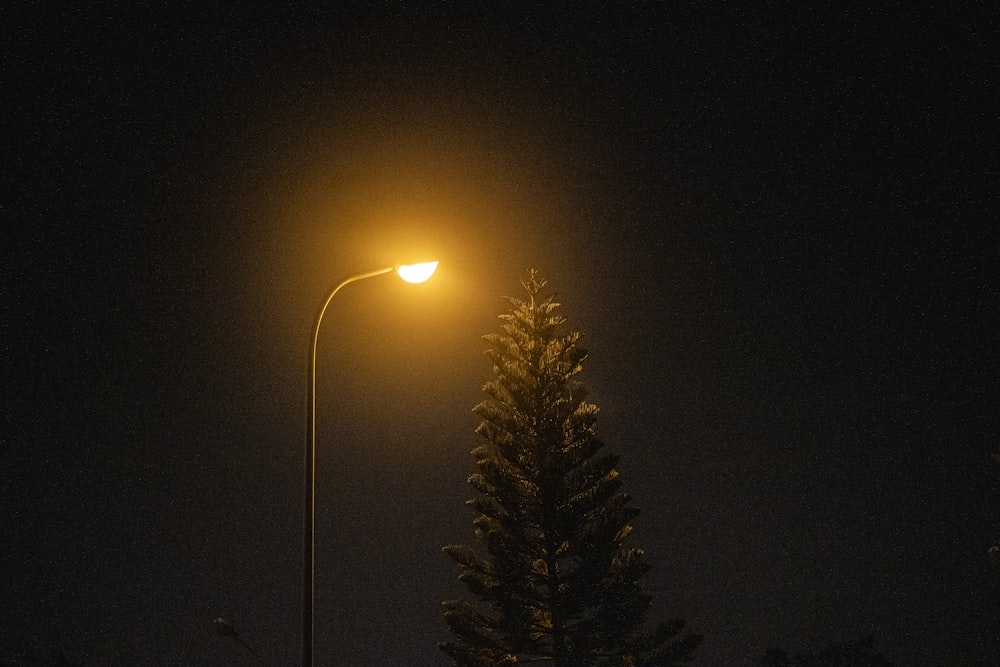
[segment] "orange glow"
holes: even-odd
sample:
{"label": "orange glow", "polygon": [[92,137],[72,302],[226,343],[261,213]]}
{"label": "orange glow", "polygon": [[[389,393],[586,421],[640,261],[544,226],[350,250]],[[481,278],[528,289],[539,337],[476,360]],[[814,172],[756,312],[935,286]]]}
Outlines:
{"label": "orange glow", "polygon": [[410,265],[401,265],[396,267],[396,271],[403,280],[410,283],[421,283],[427,280],[433,274],[438,264],[437,260],[432,262],[428,262]]}

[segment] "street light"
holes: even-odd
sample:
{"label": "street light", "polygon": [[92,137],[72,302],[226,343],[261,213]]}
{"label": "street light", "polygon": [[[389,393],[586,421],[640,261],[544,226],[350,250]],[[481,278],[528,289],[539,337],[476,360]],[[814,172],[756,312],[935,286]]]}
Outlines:
{"label": "street light", "polygon": [[314,525],[316,426],[316,363],[318,335],[323,316],[330,302],[340,289],[353,282],[396,271],[403,280],[412,283],[424,282],[433,274],[439,262],[434,262],[388,267],[356,275],[346,279],[333,288],[325,299],[316,317],[311,337],[309,371],[308,429],[306,440],[305,460],[303,598],[303,667],[311,667],[313,662],[314,557]]}

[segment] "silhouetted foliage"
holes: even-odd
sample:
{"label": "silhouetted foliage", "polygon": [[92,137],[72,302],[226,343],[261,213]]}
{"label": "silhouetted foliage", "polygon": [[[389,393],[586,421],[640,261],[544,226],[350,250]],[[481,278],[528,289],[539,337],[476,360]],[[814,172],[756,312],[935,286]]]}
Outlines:
{"label": "silhouetted foliage", "polygon": [[[991,512],[994,533],[993,538],[996,541],[988,547],[987,552],[988,557],[991,564],[996,567],[1000,567],[1000,509],[995,508],[1000,508],[1000,477],[999,475],[997,481],[994,485],[990,506],[995,509]],[[1000,464],[1000,452],[991,454],[991,458],[994,463]]]}
{"label": "silhouetted foliage", "polygon": [[524,284],[528,300],[510,299],[513,309],[500,317],[500,332],[485,335],[495,377],[483,387],[488,397],[473,409],[481,420],[477,432],[485,442],[474,450],[476,471],[468,480],[479,495],[468,502],[477,512],[474,533],[485,553],[464,545],[450,545],[443,550],[460,565],[460,578],[477,601],[455,600],[444,602],[445,617],[454,639],[439,646],[460,666],[488,666],[538,660],[558,666],[599,665],[668,665],[689,661],[701,637],[682,633],[683,621],[663,622],[648,632],[643,628],[652,597],[642,592],[638,579],[648,570],[642,551],[625,545],[633,527],[629,523],[638,513],[621,487],[616,456],[602,452],[604,445],[594,434],[598,407],[584,400],[586,392],[578,377],[587,353],[579,346],[580,332],[563,332],[564,317],[557,313],[558,304],[540,294],[546,283],[532,271]]}
{"label": "silhouetted foliage", "polygon": [[761,667],[892,667],[892,662],[883,656],[874,652],[874,642],[871,636],[854,641],[831,645],[817,654],[798,653],[790,657],[781,649],[773,648],[767,651],[760,661]]}

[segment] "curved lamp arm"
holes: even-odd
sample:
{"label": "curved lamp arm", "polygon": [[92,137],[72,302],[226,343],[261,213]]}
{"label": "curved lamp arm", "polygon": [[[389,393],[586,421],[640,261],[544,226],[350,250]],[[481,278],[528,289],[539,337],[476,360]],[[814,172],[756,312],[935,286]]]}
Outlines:
{"label": "curved lamp arm", "polygon": [[391,266],[351,276],[334,287],[324,300],[315,319],[310,342],[308,395],[308,417],[305,460],[303,598],[303,667],[311,667],[313,659],[313,633],[315,522],[314,504],[315,500],[316,406],[316,363],[318,336],[323,317],[334,296],[344,287],[350,283],[396,271],[406,282],[417,283],[427,280],[434,273],[438,261],[419,264]]}

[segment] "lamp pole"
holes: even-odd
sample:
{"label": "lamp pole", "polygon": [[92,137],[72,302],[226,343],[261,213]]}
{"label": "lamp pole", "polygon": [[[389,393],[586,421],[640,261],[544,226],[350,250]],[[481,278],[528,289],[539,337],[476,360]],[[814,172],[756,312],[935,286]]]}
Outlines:
{"label": "lamp pole", "polygon": [[332,289],[323,302],[315,319],[311,337],[309,360],[308,403],[307,409],[308,419],[304,461],[305,470],[304,509],[303,588],[303,636],[302,662],[304,667],[312,667],[313,661],[315,542],[315,463],[316,441],[316,361],[319,330],[325,311],[335,295],[345,286],[353,282],[395,271],[405,280],[412,283],[423,282],[435,271],[438,262],[429,262],[421,264],[387,267],[349,277]]}

